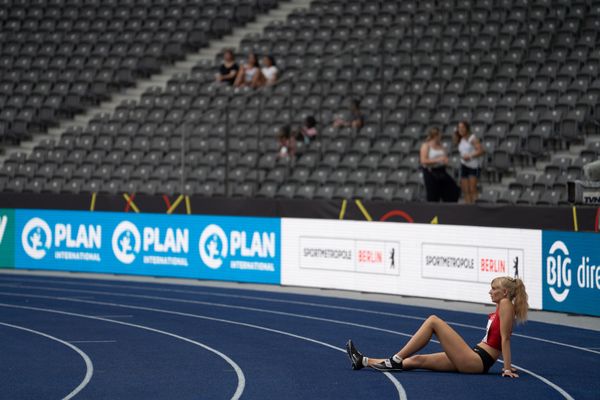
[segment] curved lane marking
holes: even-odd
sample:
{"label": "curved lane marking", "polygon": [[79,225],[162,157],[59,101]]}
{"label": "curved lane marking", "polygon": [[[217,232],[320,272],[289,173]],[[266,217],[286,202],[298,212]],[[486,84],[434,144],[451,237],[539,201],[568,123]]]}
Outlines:
{"label": "curved lane marking", "polygon": [[[65,282],[52,280],[26,279],[26,281],[34,281],[40,283],[45,283],[88,286],[145,290],[186,294],[207,295],[228,298],[234,298],[254,300],[273,302],[277,303],[292,304],[321,308],[351,311],[369,314],[424,321],[426,318],[418,316],[357,308],[291,300],[276,299],[265,297],[256,296],[238,295],[214,292],[198,291],[178,289],[173,289],[149,287],[148,288],[131,285],[117,285],[94,283]],[[600,351],[596,349],[583,347],[533,336],[516,333],[513,333],[513,336],[570,348],[586,352],[600,355]],[[446,321],[448,324],[477,330],[486,331],[480,326],[471,325],[457,322]],[[15,285],[8,285],[0,284],[0,286],[13,287]],[[11,279],[18,282],[23,282],[23,280]]]}
{"label": "curved lane marking", "polygon": [[[0,292],[0,295],[40,298],[64,301],[87,303],[132,309],[190,317],[252,328],[279,334],[303,340],[324,346],[341,352],[346,353],[346,350],[318,340],[288,332],[252,324],[200,315],[153,308],[119,304],[87,300],[74,299],[59,297]],[[80,314],[56,310],[25,306],[14,305],[6,303],[0,303],[0,307],[8,307],[28,309],[81,317],[95,319],[127,325],[132,325],[138,327],[143,327],[138,325]],[[407,400],[407,396],[403,387],[397,379],[391,374],[387,372],[384,374],[392,383],[396,389],[400,400]],[[161,332],[152,328],[144,327],[149,330]],[[165,332],[167,334],[177,337],[176,335]],[[232,400],[240,398],[232,396]],[[190,339],[182,338],[192,342]]]}
{"label": "curved lane marking", "polygon": [[0,325],[32,333],[55,341],[68,347],[79,354],[79,355],[84,361],[86,368],[85,376],[78,386],[71,391],[68,395],[63,398],[63,400],[68,400],[74,397],[85,388],[92,378],[94,369],[93,364],[90,358],[86,353],[76,346],[75,346],[70,343],[50,335],[46,333],[21,326],[0,322]]}
{"label": "curved lane marking", "polygon": [[[133,295],[119,293],[115,293],[92,291],[86,291],[71,289],[62,289],[64,291],[88,292],[91,294],[102,294],[119,296],[124,297],[131,297],[160,300],[164,301],[189,303],[236,309],[275,314],[339,324],[352,326],[394,334],[409,337],[413,336],[405,333],[367,325],[300,314],[296,314],[241,306],[224,305],[217,303],[204,302],[189,300],[163,298],[151,296]],[[158,312],[208,319],[226,322],[227,320],[216,319],[211,317],[201,316],[185,313],[147,307],[136,306],[87,300],[73,299],[69,298],[37,295],[25,295],[0,292],[0,295],[4,294],[31,297],[44,298],[85,303],[96,304]],[[572,397],[562,388],[542,376],[515,364],[512,365],[530,374],[557,391],[567,399],[572,400]],[[228,321],[247,326],[251,325],[233,321]],[[431,340],[435,343],[439,343],[439,341]],[[55,289],[60,291],[61,289]]]}
{"label": "curved lane marking", "polygon": [[[206,345],[188,338],[177,335],[170,332],[160,330],[146,326],[98,317],[87,315],[51,309],[16,305],[5,303],[0,303],[0,307],[14,308],[32,310],[52,313],[91,319],[123,325],[145,330],[169,336],[198,346],[215,354],[224,359],[227,363],[231,365],[235,371],[238,379],[238,384],[235,393],[232,395],[231,400],[238,400],[242,395],[245,385],[245,377],[240,367],[231,359],[226,355]],[[19,296],[26,297],[36,297],[23,294],[19,294]]]}

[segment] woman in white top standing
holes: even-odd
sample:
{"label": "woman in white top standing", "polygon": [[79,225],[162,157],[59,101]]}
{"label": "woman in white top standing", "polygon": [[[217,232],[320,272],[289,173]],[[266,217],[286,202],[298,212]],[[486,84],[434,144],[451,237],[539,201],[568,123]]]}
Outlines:
{"label": "woman in white top standing", "polygon": [[480,160],[485,152],[478,138],[473,134],[471,134],[469,125],[465,120],[458,123],[457,128],[454,134],[454,140],[458,147],[461,159],[460,183],[464,198],[466,204],[472,204],[476,201],[478,194],[477,186],[481,168]]}
{"label": "woman in white top standing", "polygon": [[420,149],[420,162],[422,169],[427,201],[433,202],[437,202],[441,200],[447,202],[457,201],[459,195],[457,186],[451,176],[447,173],[446,168],[448,161],[448,157],[446,151],[441,143],[441,131],[437,128],[431,128],[425,140]]}

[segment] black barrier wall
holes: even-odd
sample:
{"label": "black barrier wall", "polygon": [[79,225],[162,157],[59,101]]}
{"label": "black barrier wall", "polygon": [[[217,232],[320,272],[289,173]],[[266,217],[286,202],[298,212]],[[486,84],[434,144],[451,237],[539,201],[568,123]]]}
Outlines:
{"label": "black barrier wall", "polygon": [[338,219],[425,223],[552,230],[573,231],[598,231],[600,208],[580,206],[575,207],[567,206],[554,207],[515,205],[483,204],[471,205],[432,203],[381,202],[353,200],[323,200],[214,198],[209,198],[179,195],[171,196],[120,195],[102,194],[95,195],[85,194],[46,194],[42,195],[31,193],[0,193],[0,208],[23,208],[73,210],[190,214],[210,214],[219,215]]}

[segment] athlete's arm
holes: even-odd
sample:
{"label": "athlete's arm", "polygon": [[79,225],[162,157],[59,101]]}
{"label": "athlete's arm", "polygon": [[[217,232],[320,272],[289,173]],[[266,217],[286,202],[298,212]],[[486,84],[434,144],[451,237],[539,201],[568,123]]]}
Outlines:
{"label": "athlete's arm", "polygon": [[511,353],[510,340],[514,318],[514,308],[512,302],[507,299],[500,300],[499,307],[500,327],[502,351],[504,366],[502,376],[517,377],[519,376],[512,370],[511,363]]}

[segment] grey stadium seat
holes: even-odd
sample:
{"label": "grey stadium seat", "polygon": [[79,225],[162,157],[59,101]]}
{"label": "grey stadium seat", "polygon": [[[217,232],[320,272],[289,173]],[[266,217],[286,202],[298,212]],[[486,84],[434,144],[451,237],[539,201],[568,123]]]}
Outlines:
{"label": "grey stadium seat", "polygon": [[[170,193],[182,161],[188,166],[186,193],[210,196],[224,195],[224,166],[227,161],[232,182],[262,182],[262,186],[233,189],[229,195],[274,197],[282,184],[295,183],[297,197],[330,198],[348,182],[361,184],[385,169],[387,176],[374,180],[374,190],[359,186],[357,196],[376,199],[414,199],[421,195],[414,173],[418,168],[418,148],[429,127],[436,125],[444,132],[446,145],[458,120],[471,121],[473,131],[486,143],[488,164],[484,167],[493,180],[513,171],[513,160],[532,167],[535,160],[548,160],[547,152],[580,140],[598,117],[600,51],[596,49],[599,9],[593,2],[536,2],[526,7],[509,1],[496,3],[433,2],[313,2],[309,11],[293,11],[284,23],[270,25],[261,33],[243,38],[238,61],[250,50],[264,54],[275,53],[287,82],[261,91],[227,89],[212,84],[217,59],[197,63],[188,74],[174,74],[164,89],[148,88],[137,101],[122,102],[113,115],[96,115],[84,129],[67,131],[57,143],[48,143],[32,151],[31,168],[3,165],[4,176],[44,180],[64,179],[60,190],[75,191],[67,186],[76,179],[83,191],[99,191],[98,182],[120,181],[120,189],[132,182],[160,182]],[[132,8],[130,4],[71,4],[67,7],[47,7],[51,14],[38,13],[38,6],[22,14],[23,25],[8,19],[2,32],[14,32],[0,50],[0,141],[18,141],[37,130],[42,131],[106,98],[190,52],[277,3],[262,0],[253,8],[245,1],[167,6],[163,1]],[[284,163],[277,159],[276,130],[288,122],[296,128],[309,113],[317,117],[320,139],[309,146],[299,145],[296,162]],[[362,130],[330,128],[333,117],[346,112],[349,98],[358,98],[366,116]],[[185,139],[185,158],[180,160],[182,123],[191,124]],[[575,176],[580,172],[580,165],[556,167]],[[556,183],[539,180],[539,186],[547,189]],[[229,154],[225,154],[226,134],[230,134]],[[411,181],[412,195],[402,190]],[[322,184],[336,176],[330,188]],[[128,19],[129,12],[145,12]],[[17,190],[19,183],[5,182]]]}

